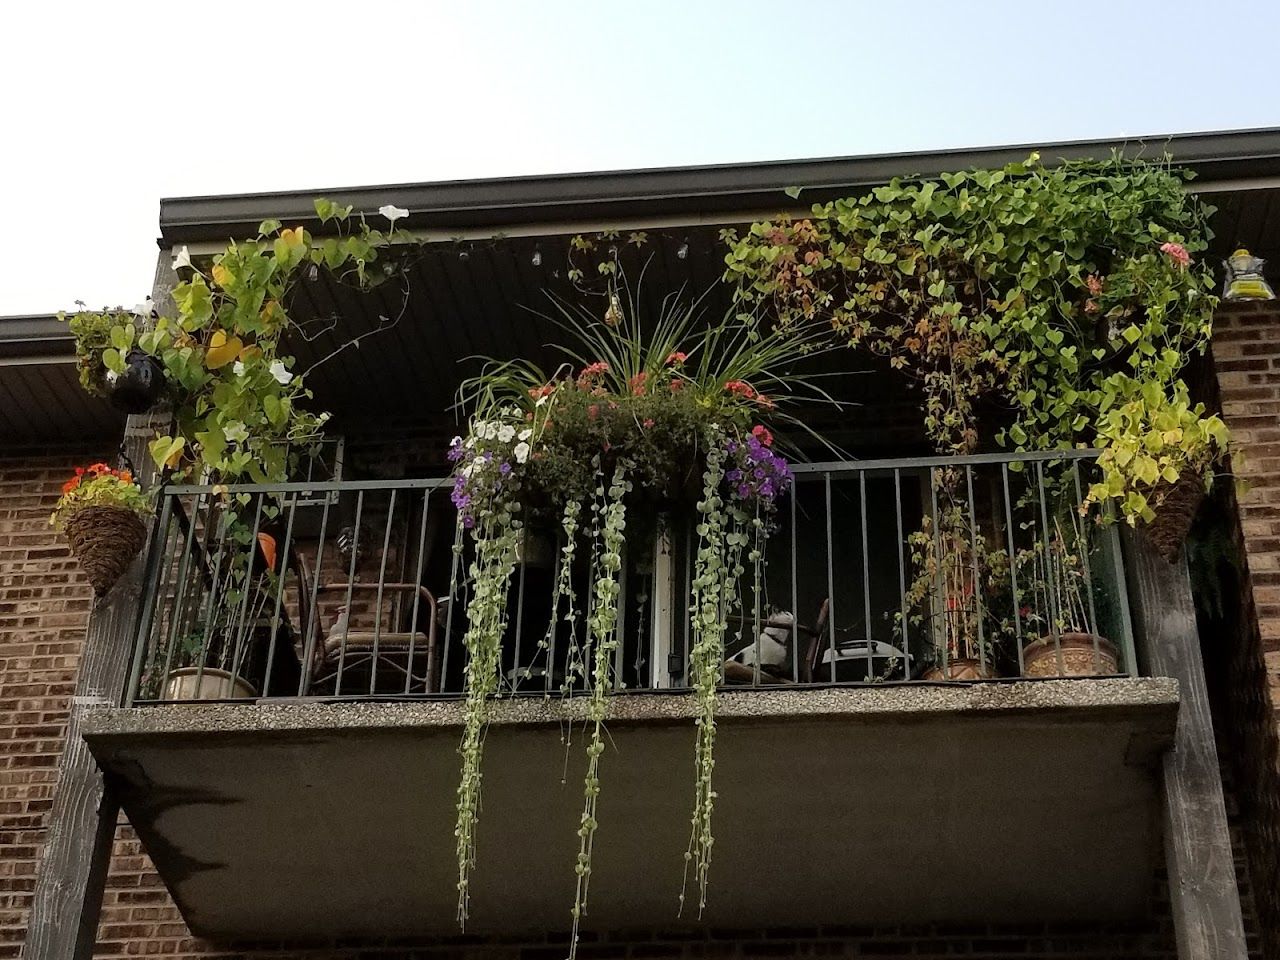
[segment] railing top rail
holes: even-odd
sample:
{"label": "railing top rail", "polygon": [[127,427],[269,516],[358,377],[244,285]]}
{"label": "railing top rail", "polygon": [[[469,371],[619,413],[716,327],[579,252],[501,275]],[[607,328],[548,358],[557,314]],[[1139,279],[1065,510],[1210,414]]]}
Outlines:
{"label": "railing top rail", "polygon": [[289,482],[285,483],[216,485],[202,484],[166,484],[160,492],[164,495],[210,494],[223,490],[236,493],[311,493],[342,492],[358,490],[433,489],[453,485],[452,477],[442,477],[395,480],[358,480]]}
{"label": "railing top rail", "polygon": [[[910,469],[1007,463],[1095,459],[1101,452],[1093,447],[1062,450],[993,453],[964,456],[939,455],[920,457],[827,461],[793,464],[795,474],[839,472],[861,472],[896,469]],[[319,493],[340,491],[410,489],[435,489],[453,484],[450,476],[392,480],[309,481],[263,484],[236,484],[228,486],[204,484],[166,484],[161,492],[166,495],[210,494],[222,489],[239,493]]]}
{"label": "railing top rail", "polygon": [[800,474],[847,472],[864,472],[880,470],[925,468],[955,466],[970,466],[1005,463],[1025,463],[1061,460],[1081,460],[1097,458],[1101,451],[1095,448],[1078,448],[1074,449],[1027,452],[1007,452],[961,456],[935,455],[937,456],[797,463],[792,466],[793,473]]}

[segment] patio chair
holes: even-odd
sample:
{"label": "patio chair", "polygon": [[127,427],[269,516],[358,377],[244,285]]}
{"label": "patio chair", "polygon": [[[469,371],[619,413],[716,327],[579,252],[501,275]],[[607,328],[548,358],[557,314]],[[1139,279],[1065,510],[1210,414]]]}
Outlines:
{"label": "patio chair", "polygon": [[[300,621],[305,625],[297,643],[309,693],[332,682],[335,695],[358,693],[436,693],[439,688],[438,614],[441,605],[431,591],[421,584],[398,582],[313,582],[306,559],[298,555]],[[349,599],[406,596],[410,600],[402,604],[405,622],[382,629],[382,608],[373,609],[372,623],[353,627],[346,607],[339,607],[339,617],[326,629],[319,621],[319,612],[308,609],[312,592],[317,596],[338,595]],[[415,623],[406,622],[413,617],[415,593],[417,616]]]}

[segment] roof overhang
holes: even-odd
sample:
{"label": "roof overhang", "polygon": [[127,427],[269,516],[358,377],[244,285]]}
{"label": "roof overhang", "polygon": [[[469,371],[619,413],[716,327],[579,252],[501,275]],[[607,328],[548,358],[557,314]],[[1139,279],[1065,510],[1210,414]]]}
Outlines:
{"label": "roof overhang", "polygon": [[[1195,171],[1197,188],[1205,191],[1250,189],[1280,184],[1280,128],[1241,131],[1166,135],[1137,138],[971,148],[934,152],[887,153],[854,157],[761,162],[356,187],[319,188],[296,191],[162,199],[160,221],[162,246],[217,241],[254,234],[260,221],[271,217],[318,227],[312,203],[320,195],[368,214],[389,203],[410,211],[400,226],[446,236],[507,233],[574,232],[598,223],[636,228],[739,222],[851,193],[887,182],[894,177],[924,177],[958,169],[1001,167],[1038,151],[1046,162],[1108,156],[1117,151],[1131,157],[1171,155],[1175,163]],[[801,189],[799,202],[786,193],[788,187]]]}

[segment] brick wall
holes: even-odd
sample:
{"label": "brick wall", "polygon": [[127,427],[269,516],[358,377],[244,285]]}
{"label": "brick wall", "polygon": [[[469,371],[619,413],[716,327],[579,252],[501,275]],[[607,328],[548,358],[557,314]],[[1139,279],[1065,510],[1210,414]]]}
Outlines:
{"label": "brick wall", "polygon": [[1220,571],[1231,611],[1224,626],[1229,637],[1203,637],[1208,677],[1217,684],[1215,719],[1236,784],[1242,841],[1246,850],[1262,941],[1268,956],[1280,956],[1280,808],[1280,778],[1276,707],[1280,700],[1280,305],[1273,303],[1226,305],[1217,316],[1213,348],[1217,401],[1240,452],[1232,466],[1235,474],[1247,481],[1248,489],[1238,496],[1229,484],[1219,491],[1223,510],[1222,527],[1236,561]]}
{"label": "brick wall", "polygon": [[93,593],[48,524],[50,512],[73,465],[101,456],[99,451],[51,453],[15,450],[0,456],[0,957],[17,956],[25,927],[55,781],[70,696]]}

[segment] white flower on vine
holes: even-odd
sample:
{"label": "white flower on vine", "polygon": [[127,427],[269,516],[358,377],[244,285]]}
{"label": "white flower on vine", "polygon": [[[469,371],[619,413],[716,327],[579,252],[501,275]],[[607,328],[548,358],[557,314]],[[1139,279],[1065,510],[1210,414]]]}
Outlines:
{"label": "white flower on vine", "polygon": [[282,385],[287,385],[293,378],[293,374],[289,372],[282,360],[275,360],[270,364],[269,371],[276,381]]}
{"label": "white flower on vine", "polygon": [[233,366],[233,373],[237,376],[243,376],[245,372],[245,366],[243,361],[236,360]]}
{"label": "white flower on vine", "polygon": [[497,438],[502,444],[510,443],[515,436],[516,432],[514,426],[508,424],[504,424],[498,429]]}
{"label": "white flower on vine", "polygon": [[180,248],[173,261],[172,268],[175,272],[182,268],[191,268],[193,267],[188,248],[185,244]]}
{"label": "white flower on vine", "polygon": [[513,448],[513,453],[517,462],[522,464],[526,462],[531,452],[531,448],[529,443],[522,441]]}
{"label": "white flower on vine", "polygon": [[397,219],[406,218],[409,214],[409,210],[388,204],[379,208],[378,213],[390,221],[393,225]]}

